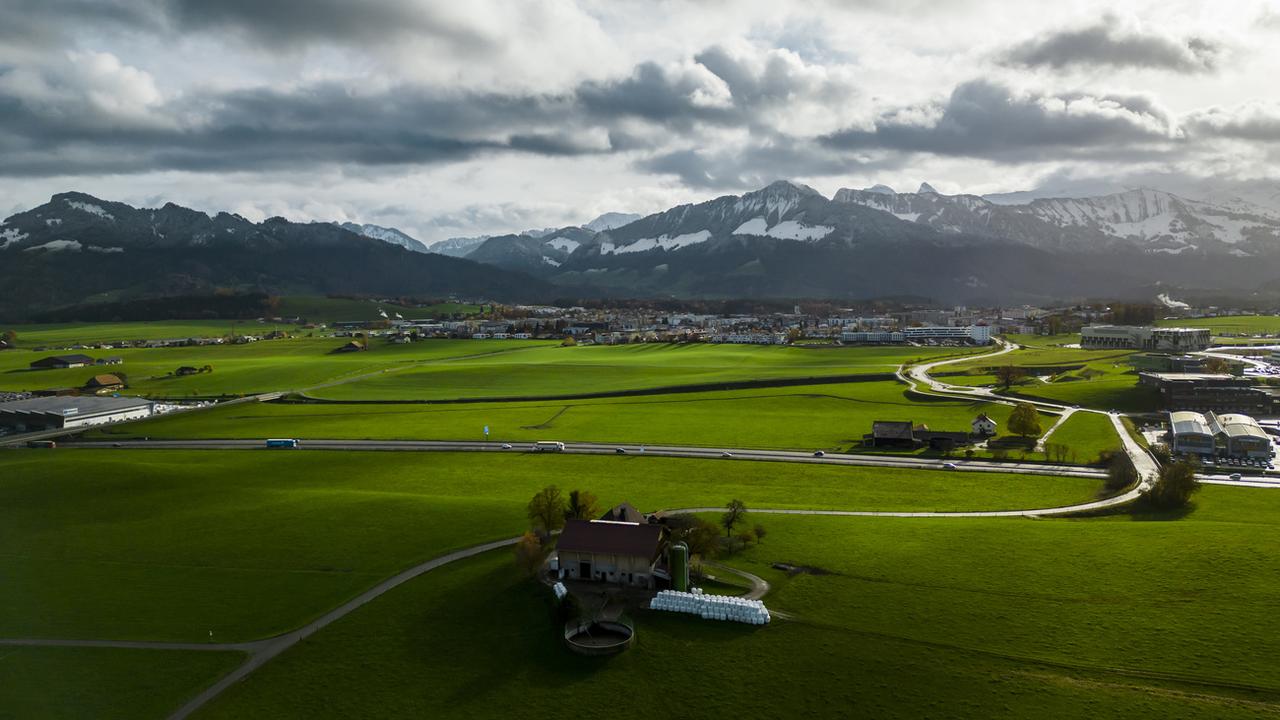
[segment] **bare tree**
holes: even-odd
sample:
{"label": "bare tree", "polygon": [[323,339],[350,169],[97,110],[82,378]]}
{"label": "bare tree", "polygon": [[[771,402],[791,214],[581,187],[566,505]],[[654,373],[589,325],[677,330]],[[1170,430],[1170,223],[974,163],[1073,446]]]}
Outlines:
{"label": "bare tree", "polygon": [[737,499],[733,499],[726,505],[726,512],[722,515],[721,522],[721,526],[725,528],[727,537],[731,536],[734,526],[743,519],[747,512],[747,508],[743,502]]}

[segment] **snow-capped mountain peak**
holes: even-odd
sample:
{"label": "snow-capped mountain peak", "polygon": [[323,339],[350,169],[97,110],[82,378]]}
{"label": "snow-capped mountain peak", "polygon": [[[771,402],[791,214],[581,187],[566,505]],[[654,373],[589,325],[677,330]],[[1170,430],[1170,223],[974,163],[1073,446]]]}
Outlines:
{"label": "snow-capped mountain peak", "polygon": [[609,230],[625,225],[640,219],[641,215],[632,213],[608,212],[599,216],[581,227],[597,232]]}
{"label": "snow-capped mountain peak", "polygon": [[925,194],[927,193],[938,194],[938,191],[934,188],[927,182],[922,182],[918,190],[917,189],[917,194]]}
{"label": "snow-capped mountain peak", "polygon": [[385,227],[372,224],[359,224],[351,222],[345,222],[338,225],[339,227],[354,233],[403,247],[414,252],[429,252],[425,244],[418,240],[395,228]]}

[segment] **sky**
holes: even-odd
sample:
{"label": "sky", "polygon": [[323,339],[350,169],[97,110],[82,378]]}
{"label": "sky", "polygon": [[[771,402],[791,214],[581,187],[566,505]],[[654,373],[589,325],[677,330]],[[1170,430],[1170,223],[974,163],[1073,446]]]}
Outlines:
{"label": "sky", "polygon": [[1012,2],[901,0],[704,1],[540,0],[529,2],[395,0],[3,0],[0,4],[0,216],[35,207],[57,192],[76,190],[138,206],[178,204],[260,220],[277,214],[298,221],[350,221],[395,226],[425,241],[583,223],[608,211],[646,213],[761,187],[778,178],[804,182],[829,196],[840,188],[882,184],[910,192],[926,181],[943,193],[1091,194],[1142,186],[1208,199],[1239,197],[1280,208],[1280,0],[1193,2]]}

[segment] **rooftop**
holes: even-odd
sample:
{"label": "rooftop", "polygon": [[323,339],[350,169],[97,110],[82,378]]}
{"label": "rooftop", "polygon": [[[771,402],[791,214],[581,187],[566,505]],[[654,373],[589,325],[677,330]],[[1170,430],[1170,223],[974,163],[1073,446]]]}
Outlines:
{"label": "rooftop", "polygon": [[661,541],[662,527],[658,525],[603,521],[568,520],[557,542],[557,550],[565,551],[636,556],[651,558],[657,554]]}
{"label": "rooftop", "polygon": [[150,406],[152,402],[143,398],[78,396],[58,396],[26,399],[0,403],[0,413],[13,412],[54,414],[65,416],[120,412]]}

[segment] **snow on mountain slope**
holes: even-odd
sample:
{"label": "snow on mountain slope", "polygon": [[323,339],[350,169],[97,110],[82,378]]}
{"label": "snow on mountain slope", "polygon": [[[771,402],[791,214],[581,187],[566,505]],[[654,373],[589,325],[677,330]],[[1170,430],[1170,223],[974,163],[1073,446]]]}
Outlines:
{"label": "snow on mountain slope", "polygon": [[340,223],[339,227],[363,236],[369,237],[402,247],[415,252],[429,252],[428,248],[420,241],[395,228],[384,227],[372,224],[359,224],[350,222]]}
{"label": "snow on mountain slope", "polygon": [[643,238],[622,246],[615,246],[611,243],[606,242],[601,244],[600,249],[601,254],[626,253],[642,252],[654,249],[672,250],[705,242],[711,237],[711,232],[707,230],[702,230],[697,232],[681,234],[673,237],[664,234],[656,238]]}
{"label": "snow on mountain slope", "polygon": [[492,236],[486,235],[472,237],[454,237],[432,243],[428,248],[428,252],[454,257],[465,257],[471,252],[480,246]]}
{"label": "snow on mountain slope", "polygon": [[616,228],[630,223],[640,219],[642,216],[638,214],[614,212],[609,212],[601,215],[581,227],[595,232],[599,232]]}
{"label": "snow on mountain slope", "polygon": [[1280,218],[1268,210],[1240,202],[1226,206],[1191,200],[1153,189],[1139,189],[1089,198],[1039,198],[1023,204],[999,204],[974,195],[945,196],[935,192],[915,193],[889,193],[842,189],[836,193],[835,202],[857,204],[890,212],[901,219],[925,224],[944,232],[968,232],[1004,238],[1047,249],[1094,249],[1111,246],[1136,248],[1149,252],[1167,253],[1193,251],[1241,256],[1280,252]]}

